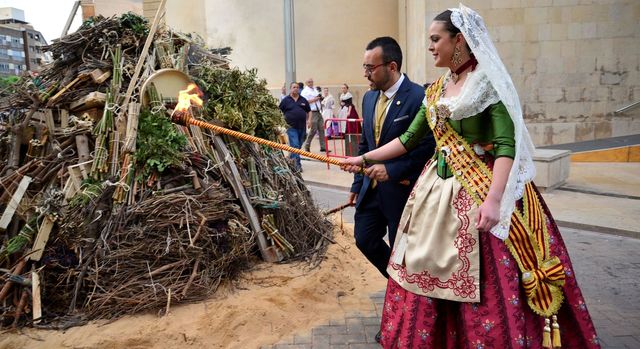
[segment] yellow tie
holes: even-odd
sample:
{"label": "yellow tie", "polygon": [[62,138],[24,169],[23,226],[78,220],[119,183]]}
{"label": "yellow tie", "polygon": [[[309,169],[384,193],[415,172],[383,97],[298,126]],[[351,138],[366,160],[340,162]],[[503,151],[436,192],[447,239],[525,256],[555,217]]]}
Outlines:
{"label": "yellow tie", "polygon": [[[379,98],[377,102],[375,113],[375,117],[374,134],[376,146],[379,142],[382,126],[385,120],[387,106],[389,99],[385,94],[381,91]],[[373,189],[377,187],[377,181],[374,179],[371,184]]]}
{"label": "yellow tie", "polygon": [[377,102],[375,114],[375,121],[374,134],[376,146],[379,142],[382,126],[385,120],[385,116],[388,102],[389,98],[381,91],[380,95]]}

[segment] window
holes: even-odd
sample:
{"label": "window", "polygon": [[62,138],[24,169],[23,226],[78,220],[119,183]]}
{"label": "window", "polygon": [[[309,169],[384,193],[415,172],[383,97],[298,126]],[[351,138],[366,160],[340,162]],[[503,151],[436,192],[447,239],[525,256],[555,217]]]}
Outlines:
{"label": "window", "polygon": [[30,33],[28,34],[30,39],[34,39],[34,37],[33,33]]}
{"label": "window", "polygon": [[35,52],[35,47],[33,46],[29,46],[29,51],[31,52]]}

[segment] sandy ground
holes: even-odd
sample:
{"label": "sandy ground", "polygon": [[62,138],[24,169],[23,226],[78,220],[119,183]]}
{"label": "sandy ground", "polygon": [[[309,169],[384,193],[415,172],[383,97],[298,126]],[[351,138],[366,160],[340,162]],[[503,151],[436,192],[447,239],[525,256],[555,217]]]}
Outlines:
{"label": "sandy ground", "polygon": [[384,288],[385,281],[360,253],[353,242],[352,226],[346,224],[343,230],[336,233],[336,244],[332,244],[319,268],[307,271],[306,264],[281,265],[261,264],[238,281],[233,290],[221,290],[211,299],[201,303],[172,307],[168,315],[160,317],[153,314],[125,317],[111,323],[97,322],[63,331],[53,331],[26,329],[19,332],[7,332],[0,334],[0,349],[37,348],[258,348],[262,345],[272,344],[296,334],[307,335],[312,327],[326,323],[331,319],[344,318],[345,313],[361,312],[365,314],[374,312],[369,295]]}

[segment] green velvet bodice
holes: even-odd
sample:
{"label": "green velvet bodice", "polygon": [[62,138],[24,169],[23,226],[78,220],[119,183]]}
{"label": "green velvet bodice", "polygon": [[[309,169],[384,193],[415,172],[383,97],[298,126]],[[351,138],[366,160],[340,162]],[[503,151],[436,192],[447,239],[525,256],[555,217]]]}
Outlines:
{"label": "green velvet bodice", "polygon": [[[448,122],[456,132],[462,136],[470,145],[479,144],[486,150],[486,152],[495,158],[503,156],[514,158],[515,153],[514,125],[503,102],[499,102],[489,106],[481,113],[459,120],[448,119]],[[423,105],[407,131],[400,136],[400,140],[407,150],[413,149],[428,132],[429,128],[427,118],[426,107]],[[436,151],[434,156],[437,157],[438,167],[438,175],[442,178],[448,178],[452,175],[446,163],[442,152]]]}

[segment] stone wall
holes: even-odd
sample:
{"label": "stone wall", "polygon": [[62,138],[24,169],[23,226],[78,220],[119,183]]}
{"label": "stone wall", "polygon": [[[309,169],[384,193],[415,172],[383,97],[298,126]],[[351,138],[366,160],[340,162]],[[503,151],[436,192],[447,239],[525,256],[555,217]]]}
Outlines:
{"label": "stone wall", "polygon": [[[624,113],[614,114],[615,110],[640,100],[640,2],[636,0],[469,0],[464,3],[482,15],[500,54],[519,92],[529,130],[536,145],[550,145],[640,133],[640,107]],[[443,72],[432,67],[431,57],[426,51],[427,43],[413,40],[408,45],[417,45],[426,52],[424,60],[413,60],[418,63],[424,61],[426,66],[426,80],[433,80]],[[428,21],[444,9],[458,6],[458,1],[441,1],[425,0]],[[413,23],[408,36],[421,37],[420,31],[424,30],[428,24]]]}
{"label": "stone wall", "polygon": [[[367,83],[361,68],[364,50],[367,43],[377,36],[388,35],[398,38],[398,8],[396,0],[351,0],[347,1],[331,0],[316,1],[310,0],[295,0],[295,30],[297,81],[303,81],[312,76],[317,86],[336,85],[346,82],[350,85],[363,85]],[[189,6],[178,0],[167,0],[166,23],[179,30],[193,31],[201,35],[210,47],[230,46],[234,49],[230,57],[233,65],[242,68],[258,67],[259,76],[266,78],[270,87],[277,89],[284,83],[285,73],[283,7],[283,0],[247,0],[239,1],[217,0],[189,0]],[[160,0],[144,0],[145,15],[152,18]]]}

